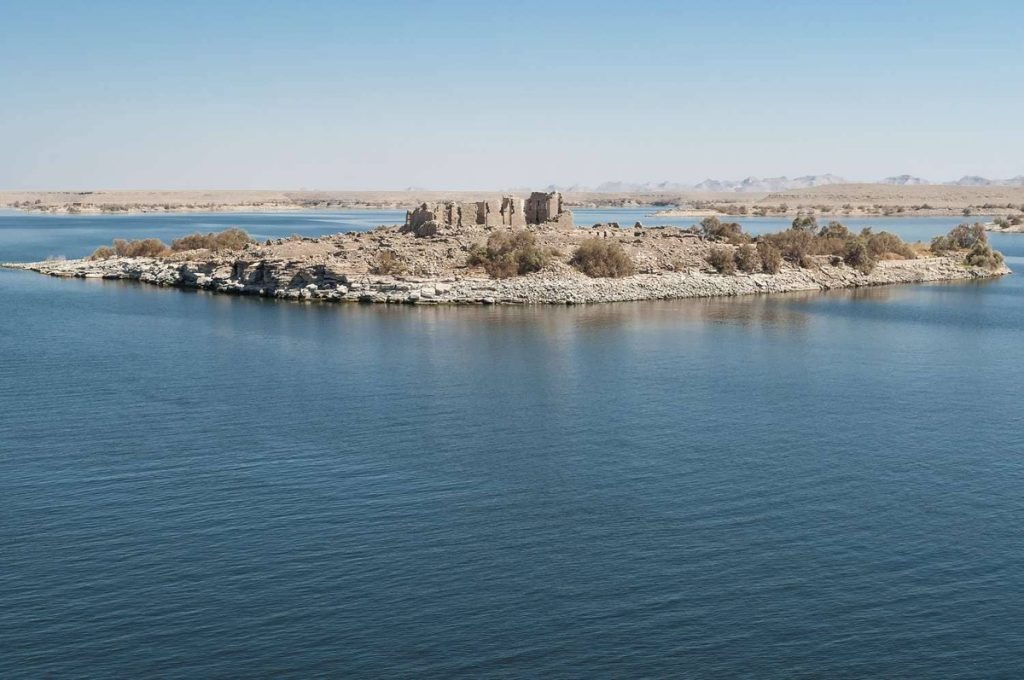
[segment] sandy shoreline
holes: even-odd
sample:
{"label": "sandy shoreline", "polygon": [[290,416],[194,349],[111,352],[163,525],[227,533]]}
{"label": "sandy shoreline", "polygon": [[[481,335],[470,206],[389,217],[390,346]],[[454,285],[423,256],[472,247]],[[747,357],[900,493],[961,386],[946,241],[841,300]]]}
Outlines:
{"label": "sandy shoreline", "polygon": [[[1002,215],[1024,213],[1024,187],[994,186],[970,187],[937,185],[917,186],[896,186],[877,184],[841,184],[769,193],[678,191],[630,193],[565,192],[566,206],[572,208],[632,207],[662,210],[661,216],[701,217],[710,214],[733,215],[791,215],[806,213],[840,218],[848,216]],[[443,200],[476,201],[509,191],[291,191],[269,190],[97,190],[93,191],[0,191],[0,207],[54,214],[129,214],[175,212],[284,212],[302,210],[379,209],[398,210],[421,203]]]}

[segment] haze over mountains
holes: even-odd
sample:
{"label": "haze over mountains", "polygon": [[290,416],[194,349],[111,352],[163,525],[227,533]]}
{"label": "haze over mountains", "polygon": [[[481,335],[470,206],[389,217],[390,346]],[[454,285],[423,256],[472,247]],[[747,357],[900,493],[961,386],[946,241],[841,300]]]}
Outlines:
{"label": "haze over mountains", "polygon": [[[874,182],[856,182],[831,174],[821,174],[790,178],[785,176],[761,178],[752,176],[737,180],[706,179],[700,183],[694,184],[667,181],[638,183],[619,181],[604,182],[594,187],[579,185],[549,185],[548,191],[614,193],[653,193],[681,191],[732,192],[773,192],[827,185],[861,183],[901,186],[913,186],[930,185],[934,183],[923,178],[906,174],[888,177]],[[981,187],[988,186],[1006,186],[1019,187],[1024,186],[1024,174],[1007,179],[990,179],[978,176],[963,176],[959,180],[935,183],[940,185]]]}

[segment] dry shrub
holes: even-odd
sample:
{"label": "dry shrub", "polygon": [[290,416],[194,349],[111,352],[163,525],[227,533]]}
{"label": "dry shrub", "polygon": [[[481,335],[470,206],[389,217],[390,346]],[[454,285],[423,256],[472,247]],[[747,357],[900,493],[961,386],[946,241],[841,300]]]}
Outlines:
{"label": "dry shrub", "polygon": [[949,232],[948,237],[954,248],[965,249],[972,249],[976,245],[980,243],[984,244],[988,242],[987,236],[984,225],[979,223],[972,224],[974,225],[961,224],[954,228]]}
{"label": "dry shrub", "polygon": [[931,242],[930,249],[933,254],[940,255],[944,255],[955,248],[949,236],[935,236]]}
{"label": "dry shrub", "polygon": [[931,251],[936,254],[943,255],[955,250],[970,250],[979,245],[988,245],[988,239],[984,225],[977,223],[970,225],[965,223],[954,227],[947,235],[935,237],[931,243]]}
{"label": "dry shrub", "polygon": [[739,223],[732,222],[728,223],[723,223],[717,216],[710,216],[703,219],[700,224],[700,233],[705,239],[719,241],[724,241],[733,244],[749,243],[750,239],[749,235],[743,232],[742,227]]}
{"label": "dry shrub", "polygon": [[135,240],[129,241],[121,239],[115,239],[113,242],[113,248],[117,256],[122,257],[161,257],[166,256],[170,252],[167,246],[160,239],[152,239]]}
{"label": "dry shrub", "polygon": [[856,239],[848,242],[842,256],[844,262],[864,274],[870,274],[874,269],[877,263],[867,243],[862,239]]}
{"label": "dry shrub", "polygon": [[574,252],[569,264],[590,277],[618,278],[630,275],[636,270],[633,260],[618,241],[596,238],[590,238],[582,242]]}
{"label": "dry shrub", "polygon": [[710,266],[720,273],[728,275],[735,274],[736,270],[736,263],[733,254],[732,249],[724,247],[712,247],[707,255],[706,260]]}
{"label": "dry shrub", "polygon": [[753,273],[761,271],[761,263],[756,249],[749,244],[745,244],[737,248],[733,257],[736,267],[741,271],[747,273]]}
{"label": "dry shrub", "polygon": [[789,229],[785,231],[763,235],[760,239],[772,245],[779,251],[783,258],[795,263],[804,263],[810,255],[814,254],[816,237],[810,232],[799,229]]}
{"label": "dry shrub", "polygon": [[824,227],[822,227],[819,233],[819,237],[830,239],[848,239],[851,235],[850,230],[841,223],[837,221],[831,221]]}
{"label": "dry shrub", "polygon": [[979,242],[975,244],[965,258],[965,263],[970,266],[979,267],[992,271],[999,269],[1004,264],[1004,258],[1001,253],[992,249],[990,245],[986,242]]}
{"label": "dry shrub", "polygon": [[797,231],[801,231],[813,234],[818,233],[818,226],[816,218],[812,215],[799,215],[792,221],[791,229]]}
{"label": "dry shrub", "polygon": [[506,278],[538,271],[544,268],[550,260],[550,254],[537,244],[535,235],[526,229],[513,232],[502,231],[494,233],[488,238],[486,246],[478,245],[472,247],[466,262],[471,266],[482,266],[489,275],[495,278]]}
{"label": "dry shrub", "polygon": [[390,250],[382,250],[378,254],[370,266],[370,272],[379,275],[400,275],[406,271],[407,266],[395,252]]}
{"label": "dry shrub", "polygon": [[102,246],[93,251],[93,253],[86,259],[93,260],[105,260],[113,258],[117,255],[116,251],[111,246]]}
{"label": "dry shrub", "polygon": [[202,234],[197,232],[174,240],[171,245],[172,251],[182,251],[204,249],[212,251],[231,250],[239,250],[253,241],[247,232],[238,228],[230,228],[218,233],[212,233]]}
{"label": "dry shrub", "polygon": [[[898,258],[913,259],[917,256],[915,250],[896,235],[888,232],[875,233],[868,227],[857,236],[839,222],[833,221],[819,230],[812,217],[798,217],[790,229],[772,234],[762,235],[757,241],[776,248],[784,259],[806,268],[815,266],[815,257],[827,257],[832,261],[840,258],[859,269],[872,268],[877,260]],[[867,250],[867,256],[862,258],[861,245]],[[858,264],[851,264],[850,257]]]}
{"label": "dry shrub", "polygon": [[913,259],[917,256],[912,248],[899,237],[894,234],[888,232],[870,233],[866,234],[866,246],[872,258],[877,259],[886,259],[887,257],[895,255],[906,259]]}
{"label": "dry shrub", "polygon": [[757,242],[757,250],[763,271],[770,274],[777,274],[781,271],[783,260],[781,252],[776,247],[769,243],[764,241]]}

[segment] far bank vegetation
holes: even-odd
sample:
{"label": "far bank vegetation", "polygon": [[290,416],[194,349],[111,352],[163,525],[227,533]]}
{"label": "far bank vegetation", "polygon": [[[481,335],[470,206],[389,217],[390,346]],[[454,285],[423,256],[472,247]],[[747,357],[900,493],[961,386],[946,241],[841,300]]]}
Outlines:
{"label": "far bank vegetation", "polygon": [[212,252],[217,252],[240,249],[253,241],[245,230],[232,227],[217,233],[211,232],[206,234],[196,233],[173,240],[170,246],[156,238],[133,240],[115,239],[111,246],[101,246],[92,253],[89,259],[97,260],[110,259],[114,257],[148,257],[155,258],[166,257],[174,253],[195,250],[206,250]]}

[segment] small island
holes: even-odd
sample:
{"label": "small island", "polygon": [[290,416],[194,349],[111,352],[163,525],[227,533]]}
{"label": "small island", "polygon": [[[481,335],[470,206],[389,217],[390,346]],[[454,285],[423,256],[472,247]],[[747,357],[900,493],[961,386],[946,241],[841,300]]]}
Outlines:
{"label": "small island", "polygon": [[904,283],[981,279],[1010,274],[1001,254],[990,247],[983,224],[963,224],[928,244],[907,244],[894,234],[866,229],[854,233],[835,220],[821,226],[814,215],[798,215],[788,230],[751,237],[740,225],[711,215],[692,228],[607,224],[577,228],[560,192],[535,192],[525,199],[511,195],[471,202],[447,201],[424,203],[407,212],[404,224],[316,238],[293,237],[256,242],[240,229],[182,237],[168,245],[156,239],[113,242],[84,259],[5,264],[9,268],[29,270],[53,276],[137,281],[149,284],[300,301],[430,304],[569,304],[704,297],[820,290]]}

